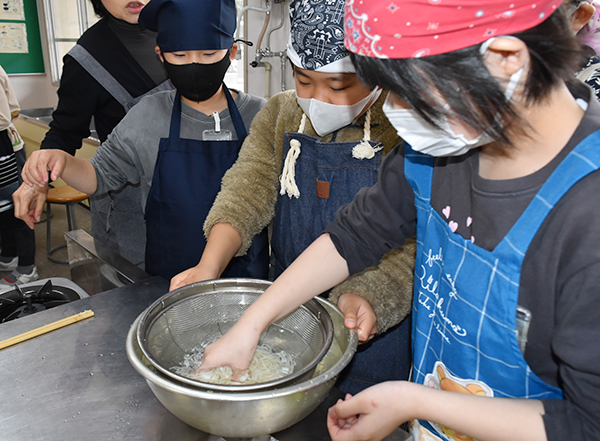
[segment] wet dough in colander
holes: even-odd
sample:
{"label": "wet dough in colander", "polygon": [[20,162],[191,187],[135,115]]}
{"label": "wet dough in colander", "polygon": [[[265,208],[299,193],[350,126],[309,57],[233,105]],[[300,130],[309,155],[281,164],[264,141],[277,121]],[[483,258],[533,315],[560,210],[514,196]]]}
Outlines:
{"label": "wet dough in colander", "polygon": [[195,374],[193,372],[202,362],[204,351],[204,347],[200,347],[194,348],[191,353],[185,355],[183,361],[177,366],[171,368],[176,374],[200,381],[208,383],[229,385],[230,384],[251,384],[268,382],[285,376],[293,372],[294,362],[291,356],[284,351],[274,352],[267,346],[263,344],[258,346],[255,353],[248,370],[240,382],[236,382],[232,381],[232,371],[230,367],[226,366],[219,367],[203,373]]}

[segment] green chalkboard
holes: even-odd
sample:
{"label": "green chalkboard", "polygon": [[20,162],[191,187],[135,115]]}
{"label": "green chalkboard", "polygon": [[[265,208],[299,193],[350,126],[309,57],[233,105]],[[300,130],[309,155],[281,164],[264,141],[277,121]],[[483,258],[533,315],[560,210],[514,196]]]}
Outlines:
{"label": "green chalkboard", "polygon": [[37,8],[36,0],[23,0],[25,20],[0,21],[0,24],[17,23],[24,23],[26,26],[28,49],[28,53],[24,54],[18,53],[0,53],[0,64],[8,74],[25,74],[44,73],[44,65]]}

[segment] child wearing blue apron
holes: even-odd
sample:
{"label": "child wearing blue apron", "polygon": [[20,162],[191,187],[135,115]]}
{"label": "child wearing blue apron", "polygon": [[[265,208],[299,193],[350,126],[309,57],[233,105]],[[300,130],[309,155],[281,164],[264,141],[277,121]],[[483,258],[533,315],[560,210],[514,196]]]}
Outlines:
{"label": "child wearing blue apron", "polygon": [[[278,277],[310,243],[321,234],[339,207],[349,202],[360,189],[374,185],[383,158],[400,140],[380,109],[385,99],[379,88],[366,88],[357,81],[353,65],[343,45],[342,21],[344,0],[337,0],[325,8],[320,1],[312,0],[307,2],[293,1],[290,7],[292,24],[288,46],[288,55],[294,67],[296,90],[284,92],[273,97],[253,122],[252,130],[242,149],[239,160],[224,177],[223,186],[205,222],[205,234],[209,237],[207,249],[198,265],[173,279],[171,289],[196,281],[219,277],[221,268],[235,255],[243,256],[253,236],[268,225],[272,225],[271,244],[271,277]],[[338,387],[352,394],[381,381],[408,378],[410,366],[410,318],[404,320],[410,309],[414,247],[410,245],[386,259],[387,266],[369,271],[336,288],[331,298],[335,303],[342,296],[340,305],[350,326],[355,326],[351,321],[359,321],[361,345],[349,368],[343,372]],[[395,305],[396,316],[367,325],[357,318],[348,299],[359,295],[367,299],[382,291],[388,293],[388,302],[372,305],[377,309]],[[329,39],[325,48],[319,49],[323,38]],[[225,240],[230,235],[234,239],[229,247]],[[403,265],[391,264],[399,260]]]}
{"label": "child wearing blue apron", "polygon": [[346,46],[356,54],[357,73],[366,84],[390,90],[384,111],[407,145],[386,156],[376,186],[360,191],[352,203],[338,211],[335,222],[273,284],[228,334],[206,349],[203,369],[225,364],[242,371],[252,354],[260,331],[294,306],[374,262],[417,232],[412,336],[413,368],[411,382],[385,382],[339,402],[329,410],[328,426],[332,440],[380,440],[406,421],[415,440],[600,440],[600,370],[598,286],[600,282],[599,225],[600,207],[595,203],[600,182],[600,105],[589,89],[572,79],[579,54],[560,1],[472,1],[450,2],[373,0],[369,2],[348,1],[345,18]]}
{"label": "child wearing blue apron", "polygon": [[[238,49],[233,37],[236,25],[235,1],[154,0],[142,10],[139,21],[142,26],[157,33],[157,52],[176,91],[155,93],[132,108],[91,161],[69,158],[59,151],[38,152],[32,157],[33,169],[51,169],[53,180],[61,175],[73,187],[89,193],[100,193],[119,188],[127,182],[141,185],[147,232],[145,269],[148,273],[169,279],[198,261],[206,243],[203,237],[196,233],[207,214],[219,189],[223,174],[235,162],[251,121],[265,101],[239,92],[230,92],[222,80]],[[265,230],[255,238],[247,255],[230,262],[224,276],[266,278],[268,269],[268,244]]]}

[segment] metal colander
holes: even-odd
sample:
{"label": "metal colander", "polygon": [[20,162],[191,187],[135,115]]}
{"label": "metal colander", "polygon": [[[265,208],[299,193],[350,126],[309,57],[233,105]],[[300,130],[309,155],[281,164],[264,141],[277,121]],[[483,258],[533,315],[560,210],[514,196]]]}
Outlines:
{"label": "metal colander", "polygon": [[226,333],[264,290],[264,282],[250,279],[220,279],[218,284],[212,281],[195,283],[169,293],[155,301],[142,315],[137,330],[138,343],[143,353],[156,369],[177,380],[200,388],[227,391],[246,391],[269,388],[302,380],[309,377],[330,347],[333,337],[333,322],[326,309],[318,302],[311,300],[268,327],[261,336],[259,344],[265,344],[275,352],[284,351],[292,356],[295,363],[293,372],[284,377],[267,382],[244,385],[237,384],[227,385],[207,383],[177,374],[170,368],[180,365],[185,356],[200,346],[213,342]]}

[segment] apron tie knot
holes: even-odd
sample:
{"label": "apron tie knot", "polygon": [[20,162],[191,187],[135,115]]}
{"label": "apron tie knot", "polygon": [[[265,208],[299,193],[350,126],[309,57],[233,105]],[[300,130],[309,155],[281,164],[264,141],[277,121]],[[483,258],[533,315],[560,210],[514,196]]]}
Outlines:
{"label": "apron tie knot", "polygon": [[[293,197],[299,198],[300,192],[295,181],[295,169],[296,161],[301,151],[300,149],[301,145],[300,141],[296,139],[292,139],[290,142],[290,146],[284,162],[284,166],[280,180],[281,187],[280,190],[280,195],[283,195],[287,193],[290,199]],[[307,117],[303,113],[298,132],[303,134]]]}
{"label": "apron tie knot", "polygon": [[372,159],[378,151],[382,150],[383,146],[375,147],[375,148],[370,144],[371,132],[370,134],[371,126],[371,109],[369,108],[366,114],[364,126],[364,136],[362,141],[353,148],[352,152],[352,156],[357,159],[363,160],[364,159]]}

